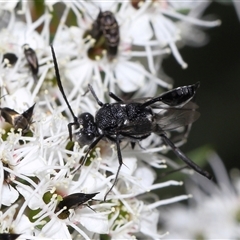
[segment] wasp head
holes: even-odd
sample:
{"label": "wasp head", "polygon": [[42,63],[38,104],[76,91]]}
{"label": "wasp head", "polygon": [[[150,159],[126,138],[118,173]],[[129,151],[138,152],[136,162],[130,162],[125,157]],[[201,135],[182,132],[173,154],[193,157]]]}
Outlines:
{"label": "wasp head", "polygon": [[76,138],[77,140],[80,145],[81,146],[88,145],[92,143],[97,135],[98,135],[96,124],[94,120],[94,118],[91,114],[86,112],[87,113],[81,113],[83,114],[79,115],[78,120],[80,127],[80,129],[78,133],[77,131]]}

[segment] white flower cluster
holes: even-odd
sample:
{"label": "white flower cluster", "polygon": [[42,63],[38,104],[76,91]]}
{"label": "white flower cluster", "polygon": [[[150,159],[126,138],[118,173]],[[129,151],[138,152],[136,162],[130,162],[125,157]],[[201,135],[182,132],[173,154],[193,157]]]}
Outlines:
{"label": "white flower cluster", "polygon": [[240,204],[239,200],[240,196],[240,179],[239,170],[235,170],[233,176],[233,182],[231,183],[222,161],[216,153],[211,153],[209,156],[209,162],[214,172],[217,183],[207,182],[202,178],[196,176],[191,183],[187,184],[189,192],[193,193],[194,197],[189,202],[189,206],[179,204],[171,209],[166,209],[161,212],[161,219],[165,229],[169,230],[169,234],[165,239],[237,239],[240,235]]}
{"label": "white flower cluster", "polygon": [[[69,102],[75,114],[89,112],[94,115],[97,109],[97,103],[88,95],[83,96],[90,82],[99,99],[106,99],[106,93],[111,90],[118,95],[133,96],[154,96],[159,86],[169,89],[171,85],[158,77],[161,64],[162,55],[171,51],[182,66],[186,65],[179,53],[176,42],[188,35],[179,29],[192,28],[192,24],[211,27],[219,25],[219,21],[206,22],[198,19],[196,12],[202,12],[206,4],[191,2],[183,3],[172,1],[119,1],[44,1],[18,1],[0,2],[0,56],[2,60],[0,64],[1,103],[0,186],[0,236],[5,239],[38,239],[42,238],[59,239],[127,239],[139,237],[158,239],[164,236],[158,230],[159,206],[186,199],[190,196],[185,195],[161,201],[149,191],[169,186],[179,186],[182,182],[170,181],[155,184],[156,174],[153,168],[166,168],[165,161],[157,152],[167,149],[161,143],[160,138],[151,137],[142,143],[143,148],[136,146],[134,150],[128,145],[121,145],[124,165],[121,169],[118,181],[108,196],[107,201],[103,201],[104,195],[111,186],[119,165],[115,145],[102,140],[93,150],[80,171],[75,171],[78,167],[81,159],[85,154],[87,146],[80,147],[78,143],[69,141],[68,124],[72,118],[56,82],[50,46],[52,42],[56,53],[63,85]],[[106,21],[114,21],[114,30],[94,28],[94,24],[102,24],[101,19],[97,22],[99,13],[107,14]],[[182,9],[187,14],[181,14]],[[89,199],[91,204],[86,204]]]}

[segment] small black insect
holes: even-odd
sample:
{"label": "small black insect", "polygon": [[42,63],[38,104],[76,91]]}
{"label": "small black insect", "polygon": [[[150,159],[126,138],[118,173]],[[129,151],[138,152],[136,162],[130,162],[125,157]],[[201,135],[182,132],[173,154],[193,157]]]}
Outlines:
{"label": "small black insect", "polygon": [[[9,185],[11,181],[11,176],[9,172],[5,170],[4,171],[4,182],[8,184]],[[3,166],[4,167],[9,168],[9,164],[4,162],[2,162]]]}
{"label": "small black insect", "polygon": [[90,194],[81,193],[77,193],[71,194],[63,198],[63,200],[59,202],[57,206],[56,207],[55,212],[57,212],[64,208],[65,207],[66,209],[62,211],[59,215],[59,218],[64,219],[66,219],[69,215],[69,209],[74,209],[84,204],[95,197],[99,192]]}
{"label": "small black insect", "polygon": [[101,9],[96,19],[93,23],[91,31],[89,33],[92,37],[98,41],[103,35],[106,41],[106,46],[108,58],[111,60],[116,56],[118,51],[118,47],[120,40],[119,26],[113,13],[109,11],[106,11],[102,12]]}
{"label": "small black insect", "polygon": [[28,44],[24,44],[23,47],[25,56],[32,73],[34,80],[35,81],[37,81],[37,76],[39,68],[38,59],[35,51],[31,48],[30,47]]}
{"label": "small black insect", "polygon": [[0,108],[1,114],[1,115],[5,120],[7,122],[13,126],[15,130],[17,130],[21,127],[22,131],[23,134],[27,132],[32,122],[32,117],[35,104],[27,110],[21,114],[20,114],[14,110],[6,107],[4,108]]}
{"label": "small black insect", "polygon": [[[5,63],[4,67],[8,66],[12,66],[17,62],[18,58],[14,53],[7,53],[3,54],[3,57],[2,62],[6,62]],[[6,61],[7,59],[7,63]]]}
{"label": "small black insect", "polygon": [[14,240],[18,238],[21,234],[6,233],[1,233],[0,236],[0,240]]}
{"label": "small black insect", "polygon": [[[88,155],[101,139],[106,139],[116,144],[119,165],[113,185],[105,195],[104,200],[113,187],[116,183],[123,161],[120,146],[120,142],[126,140],[132,143],[138,142],[148,137],[153,133],[161,137],[166,144],[171,148],[173,152],[189,166],[197,172],[211,180],[211,175],[207,172],[203,170],[190,159],[167,137],[166,132],[192,123],[201,115],[196,111],[197,105],[191,101],[195,95],[200,84],[198,83],[191,85],[179,87],[164,93],[157,97],[153,98],[136,99],[126,102],[114,94],[110,92],[109,96],[115,100],[115,103],[102,103],[96,95],[91,85],[88,85],[90,91],[98,104],[100,108],[95,115],[95,122],[93,116],[89,113],[83,113],[77,118],[74,114],[64,92],[61,82],[59,71],[56,58],[53,47],[51,46],[57,81],[59,88],[70,111],[73,117],[73,122],[68,124],[70,140],[72,140],[72,126],[74,125],[81,129],[76,134],[77,141],[82,145],[90,145],[80,165],[83,165]],[[161,108],[164,112],[161,114],[153,111]]]}

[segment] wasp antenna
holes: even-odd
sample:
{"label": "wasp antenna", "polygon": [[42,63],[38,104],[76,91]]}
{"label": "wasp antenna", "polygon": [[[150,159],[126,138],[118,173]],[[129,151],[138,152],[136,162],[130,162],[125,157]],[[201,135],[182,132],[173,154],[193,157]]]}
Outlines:
{"label": "wasp antenna", "polygon": [[54,49],[52,45],[50,45],[53,58],[54,67],[55,69],[55,73],[59,89],[60,90],[67,105],[74,119],[74,122],[77,122],[77,118],[74,113],[68,101],[66,96],[62,85],[60,76],[59,71],[58,65]]}

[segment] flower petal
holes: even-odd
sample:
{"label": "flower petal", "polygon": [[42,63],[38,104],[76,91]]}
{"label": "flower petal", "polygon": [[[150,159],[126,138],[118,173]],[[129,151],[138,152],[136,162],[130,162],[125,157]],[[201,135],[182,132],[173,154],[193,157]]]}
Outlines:
{"label": "flower petal", "polygon": [[52,219],[42,228],[41,235],[45,235],[43,236],[46,237],[53,239],[72,239],[68,229],[65,223],[57,219]]}
{"label": "flower petal", "polygon": [[14,189],[11,185],[3,184],[2,187],[2,194],[1,192],[2,198],[2,204],[8,206],[10,206],[12,204],[18,199],[19,195],[18,191]]}
{"label": "flower petal", "polygon": [[[105,234],[109,233],[109,225],[108,216],[106,215],[102,215],[95,213],[95,214],[89,209],[83,209],[75,211],[78,212],[78,221],[86,228],[90,231],[95,232],[101,234]],[[83,213],[86,212],[86,214]]]}
{"label": "flower petal", "polygon": [[143,87],[145,78],[143,74],[144,69],[142,65],[141,64],[128,61],[119,61],[119,62],[116,66],[115,72],[116,76],[117,83],[121,89],[125,92],[130,92],[135,91],[142,87]]}

